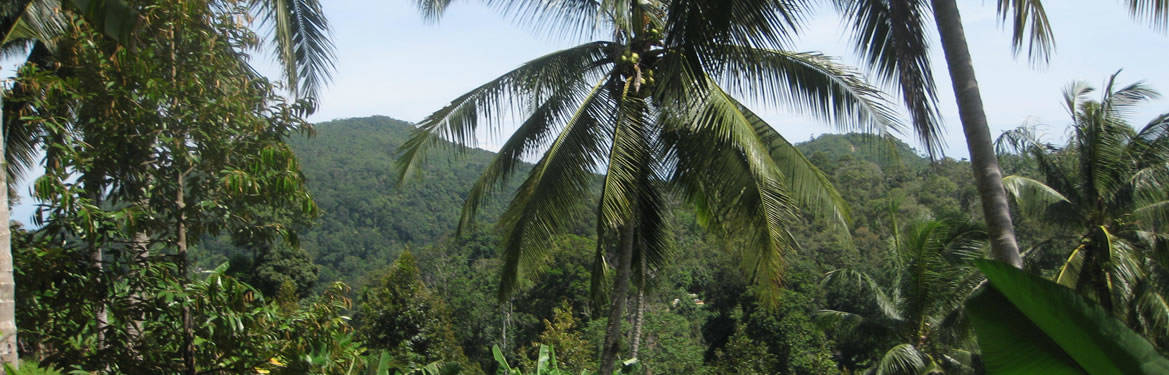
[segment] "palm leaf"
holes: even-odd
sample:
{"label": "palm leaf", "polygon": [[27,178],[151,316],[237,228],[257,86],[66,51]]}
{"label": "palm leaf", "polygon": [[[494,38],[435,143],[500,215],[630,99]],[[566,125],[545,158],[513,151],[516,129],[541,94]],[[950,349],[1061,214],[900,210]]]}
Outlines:
{"label": "palm leaf", "polygon": [[570,86],[554,93],[526,119],[499,150],[492,161],[473,185],[465,201],[456,235],[469,232],[473,227],[478,210],[486,198],[502,186],[522,163],[524,158],[532,156],[550,140],[556,130],[558,124],[562,124],[568,121],[574,108],[580,108],[581,103],[590,95],[594,95],[608,79],[604,77],[586,91],[583,85]]}
{"label": "palm leaf", "polygon": [[933,362],[928,355],[922,352],[912,345],[907,343],[894,346],[883,355],[876,367],[876,374],[880,375],[893,374],[920,374],[927,373],[926,370],[933,366]]}
{"label": "palm leaf", "polygon": [[549,246],[551,235],[561,228],[563,220],[588,188],[594,177],[592,171],[604,158],[604,138],[613,131],[604,129],[611,125],[615,106],[604,90],[595,89],[585,100],[520,187],[498,223],[505,235],[500,293],[500,299],[505,299],[514,290],[520,269],[537,261]]}
{"label": "palm leaf", "polygon": [[867,84],[859,73],[818,53],[798,52],[729,46],[724,46],[719,57],[724,63],[726,68],[703,66],[708,73],[732,92],[760,99],[764,104],[774,107],[786,107],[797,109],[835,125],[837,129],[844,131],[874,131],[882,133],[900,128],[899,121],[888,100],[881,91]]}
{"label": "palm leaf", "polygon": [[330,78],[334,67],[334,46],[329,36],[329,25],[319,0],[251,0],[252,8],[257,10],[269,32],[273,43],[277,48],[276,58],[282,66],[282,73],[292,93],[299,97],[315,98],[317,94]]}
{"label": "palm leaf", "polygon": [[593,42],[552,53],[533,60],[453,100],[449,105],[430,115],[420,123],[417,131],[403,144],[397,161],[399,172],[398,180],[402,181],[414,174],[424,161],[427,150],[442,139],[460,146],[475,146],[481,120],[486,120],[491,133],[497,132],[502,117],[542,103],[549,97],[560,91],[573,91],[580,81],[591,79],[590,74],[606,60],[612,44],[607,42]]}
{"label": "palm leaf", "polygon": [[920,0],[906,1],[859,0],[834,0],[836,7],[852,24],[854,49],[864,57],[876,76],[899,87],[902,99],[911,116],[915,133],[931,157],[940,154],[942,145],[939,138],[941,130],[934,79],[928,56],[929,44],[926,39],[930,19],[928,2]]}
{"label": "palm leaf", "polygon": [[[0,30],[4,34],[0,38],[0,48],[21,44],[17,41],[37,41],[43,43],[51,49],[55,49],[57,37],[63,32],[65,24],[63,14],[55,9],[60,6],[59,1],[51,0],[32,0],[27,2],[12,23],[6,29]],[[24,50],[22,44],[20,50]]]}
{"label": "palm leaf", "polygon": [[1070,202],[1064,195],[1052,188],[1036,180],[1022,176],[1012,175],[1003,178],[1002,183],[1004,188],[1014,199],[1024,214],[1035,217],[1040,217],[1051,207],[1058,204],[1070,204]]}
{"label": "palm leaf", "polygon": [[708,201],[709,207],[717,207],[720,211],[711,216],[713,226],[744,239],[746,246],[742,248],[747,275],[772,293],[778,293],[785,255],[797,245],[786,229],[788,221],[796,215],[795,206],[781,171],[770,154],[770,150],[742,108],[724,92],[712,83],[708,83],[706,95],[686,113],[663,111],[663,137],[675,160],[672,181],[681,187],[684,195],[692,202]]}
{"label": "palm leaf", "polygon": [[1013,51],[1017,54],[1023,50],[1023,44],[1027,46],[1027,56],[1034,62],[1048,62],[1055,48],[1054,34],[1041,0],[998,0],[997,9],[1002,21],[1010,24],[1012,32],[1012,43]]}
{"label": "palm leaf", "polygon": [[113,40],[125,44],[130,42],[131,35],[137,25],[138,15],[138,10],[122,0],[69,0],[65,4],[78,13],[88,22],[94,25],[95,29],[100,31]]}
{"label": "palm leaf", "polygon": [[1145,19],[1156,28],[1163,31],[1169,24],[1169,1],[1165,0],[1126,0],[1129,10],[1132,16]]}

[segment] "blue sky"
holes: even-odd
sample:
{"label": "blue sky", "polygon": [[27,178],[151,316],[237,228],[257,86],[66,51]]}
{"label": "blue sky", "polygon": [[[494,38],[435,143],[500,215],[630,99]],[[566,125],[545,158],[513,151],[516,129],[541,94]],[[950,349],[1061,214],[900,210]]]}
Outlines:
{"label": "blue sky", "polygon": [[[413,7],[413,1],[393,0],[366,1],[338,0],[324,2],[337,48],[337,69],[332,83],[323,91],[319,111],[310,118],[313,122],[370,115],[383,115],[416,122],[461,94],[513,68],[529,59],[582,42],[557,38],[515,25],[496,11],[469,1],[456,1],[441,22],[425,22]],[[1008,32],[1000,26],[991,0],[959,2],[993,135],[1026,122],[1040,124],[1053,141],[1066,132],[1067,115],[1060,105],[1060,90],[1072,80],[1085,80],[1099,87],[1107,76],[1122,68],[1121,82],[1144,80],[1169,95],[1169,69],[1164,68],[1169,52],[1169,36],[1131,19],[1120,0],[1050,0],[1046,2],[1057,40],[1057,53],[1048,65],[1038,68],[1011,54]],[[824,52],[854,66],[857,62],[837,14],[825,8],[809,20],[795,50]],[[967,155],[947,74],[935,34],[933,51],[945,131],[946,155],[961,159]],[[784,108],[753,107],[791,141],[804,141],[820,133],[834,132],[833,127]],[[1169,112],[1169,99],[1160,99],[1143,106],[1133,115],[1134,123],[1141,124],[1160,113]],[[483,139],[481,147],[494,150],[511,129],[505,126],[500,137]],[[14,218],[23,221],[32,212],[27,200],[14,211]],[[4,61],[4,76],[11,75],[11,61]]]}

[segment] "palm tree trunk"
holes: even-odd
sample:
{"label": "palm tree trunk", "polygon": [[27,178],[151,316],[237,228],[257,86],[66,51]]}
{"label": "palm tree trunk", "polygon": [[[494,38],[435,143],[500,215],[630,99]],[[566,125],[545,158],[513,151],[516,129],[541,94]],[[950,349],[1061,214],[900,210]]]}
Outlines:
{"label": "palm tree trunk", "polygon": [[[7,179],[7,162],[5,158],[5,154],[3,126],[0,126],[0,361],[14,366],[18,366],[17,335],[17,330],[15,314],[15,287],[13,258],[11,250],[11,234],[9,225],[10,219]],[[3,114],[0,110],[0,125],[3,125]],[[2,108],[2,97],[0,97],[0,108]]]}
{"label": "palm tree trunk", "polygon": [[634,228],[632,223],[627,223],[622,229],[621,242],[618,259],[618,269],[614,285],[614,292],[611,297],[612,305],[608,319],[605,341],[603,347],[599,374],[613,374],[616,358],[620,345],[622,316],[624,315],[626,298],[630,282],[633,245]]}
{"label": "palm tree trunk", "polygon": [[971,159],[972,166],[990,241],[992,258],[1022,268],[1022,263],[1014,233],[1007,197],[1002,184],[1001,171],[994,151],[981,97],[958,8],[955,0],[932,0],[934,16],[941,39]]}
{"label": "palm tree trunk", "polygon": [[631,358],[635,359],[638,358],[641,340],[641,334],[645,308],[645,301],[644,296],[647,273],[646,259],[643,256],[640,263],[640,276],[638,288],[638,293],[635,302],[636,316],[633,323],[631,349]]}

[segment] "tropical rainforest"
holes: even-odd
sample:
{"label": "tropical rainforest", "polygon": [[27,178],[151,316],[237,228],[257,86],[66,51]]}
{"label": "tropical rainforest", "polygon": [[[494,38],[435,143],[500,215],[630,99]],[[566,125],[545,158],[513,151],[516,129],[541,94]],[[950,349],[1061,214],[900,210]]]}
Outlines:
{"label": "tropical rainforest", "polygon": [[[1085,77],[1044,99],[1064,104],[1066,137],[1046,138],[1033,126],[990,135],[976,83],[973,72],[955,1],[833,0],[868,67],[848,67],[818,53],[788,51],[784,45],[814,1],[724,1],[719,0],[487,1],[525,23],[599,39],[541,56],[474,88],[416,124],[381,116],[308,123],[335,64],[327,25],[319,1],[225,0],[18,0],[0,5],[1,48],[20,59],[15,77],[3,87],[0,229],[0,355],[6,374],[1006,374],[1161,374],[1169,368],[1169,113],[1146,119],[1131,114],[1160,95],[1134,76]],[[999,0],[997,10],[1013,31],[1013,46],[1040,61],[1051,52],[1053,36],[1040,1]],[[971,160],[943,156],[938,101],[931,64],[945,64],[954,85]],[[784,103],[842,131],[804,140],[786,139],[747,103]],[[1124,1],[1139,21],[1164,26],[1169,9],[1158,1]],[[21,182],[32,183],[33,221],[10,221],[9,211]],[[506,133],[506,142],[495,152],[475,148],[482,132]],[[419,0],[422,16],[435,20],[455,1]],[[252,66],[252,56],[271,56],[281,75],[267,78]],[[927,49],[935,26],[946,61],[931,61]]]}

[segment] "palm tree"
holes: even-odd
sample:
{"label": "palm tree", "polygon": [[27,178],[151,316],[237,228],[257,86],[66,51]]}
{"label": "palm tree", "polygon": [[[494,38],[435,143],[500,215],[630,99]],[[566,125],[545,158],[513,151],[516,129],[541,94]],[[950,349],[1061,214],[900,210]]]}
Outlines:
{"label": "palm tree", "polygon": [[399,157],[401,180],[418,169],[428,150],[445,139],[461,148],[476,145],[478,131],[498,132],[508,113],[523,119],[468,195],[459,227],[460,233],[471,226],[481,203],[512,175],[526,157],[541,155],[500,219],[504,250],[500,297],[505,299],[515,288],[517,278],[545,254],[549,241],[591,188],[600,187],[594,277],[598,281],[605,267],[605,244],[617,243],[616,267],[609,321],[600,369],[603,374],[612,372],[635,246],[651,265],[661,264],[668,248],[664,228],[665,195],[674,190],[695,206],[708,229],[739,238],[749,277],[772,290],[779,287],[785,255],[796,246],[785,226],[801,208],[828,216],[842,228],[848,217],[842,199],[820,172],[777,132],[726,90],[759,98],[771,104],[789,103],[845,128],[871,130],[894,126],[897,121],[880,93],[848,69],[819,54],[782,50],[807,9],[799,4],[762,2],[682,1],[572,1],[548,3],[518,0],[497,2],[507,12],[562,32],[612,36],[541,56],[465,94],[423,120]]}
{"label": "palm tree", "polygon": [[[899,87],[902,98],[912,117],[917,134],[932,155],[942,150],[935,135],[940,129],[937,116],[937,98],[928,53],[927,24],[931,10],[940,36],[956,98],[991,246],[992,258],[1020,267],[1022,265],[1010,215],[1007,197],[1001,185],[1001,173],[995,153],[957,6],[955,0],[911,0],[903,1],[881,0],[831,0],[853,26],[856,50],[863,55],[875,73]],[[1046,59],[1053,46],[1052,34],[1042,3],[1038,0],[998,0],[997,8],[1001,17],[1013,26],[1013,46],[1018,53],[1026,42],[1028,55],[1037,60]]]}
{"label": "palm tree", "polygon": [[1126,117],[1133,106],[1159,95],[1141,82],[1119,88],[1114,74],[1107,81],[1098,101],[1087,100],[1094,89],[1083,82],[1072,83],[1064,92],[1064,102],[1072,121],[1070,140],[1061,148],[1041,142],[1032,128],[1023,127],[1004,133],[997,142],[1002,152],[1015,152],[1029,156],[1038,168],[1042,181],[1019,175],[1004,177],[1004,185],[1025,215],[1036,217],[1068,232],[1078,241],[1056,276],[1056,282],[1074,289],[1094,299],[1160,345],[1165,345],[1169,307],[1164,293],[1169,277],[1169,266],[1159,254],[1169,242],[1169,193],[1165,189],[1169,176],[1169,114],[1158,116],[1138,131],[1129,126]]}
{"label": "palm tree", "polygon": [[[927,51],[928,43],[924,37],[928,15],[931,10],[940,37],[956,99],[991,245],[991,255],[995,259],[1020,267],[1022,263],[1012,224],[1007,196],[1001,182],[1002,173],[996,157],[960,16],[955,0],[909,0],[903,1],[881,0],[831,0],[853,25],[856,48],[880,77],[893,82],[899,87],[918,134],[931,153],[938,149],[933,132],[938,131],[935,89]],[[1025,51],[1034,62],[1046,61],[1054,47],[1054,36],[1041,0],[998,0],[996,7],[1002,21],[1011,25],[1013,50],[1017,53]],[[1169,23],[1169,6],[1162,0],[1125,0],[1133,17],[1145,19],[1155,27],[1163,30]]]}
{"label": "palm tree", "polygon": [[906,225],[905,233],[895,232],[890,254],[891,278],[884,283],[861,271],[846,269],[831,271],[823,281],[824,285],[863,291],[864,299],[837,309],[822,309],[817,317],[843,342],[860,338],[876,341],[880,348],[889,348],[872,361],[865,357],[871,353],[857,353],[860,358],[843,358],[843,362],[856,366],[869,366],[867,373],[888,374],[922,374],[945,369],[968,373],[972,368],[967,331],[962,313],[963,301],[978,285],[981,278],[969,261],[981,257],[985,233],[970,223],[957,220],[925,220]]}

